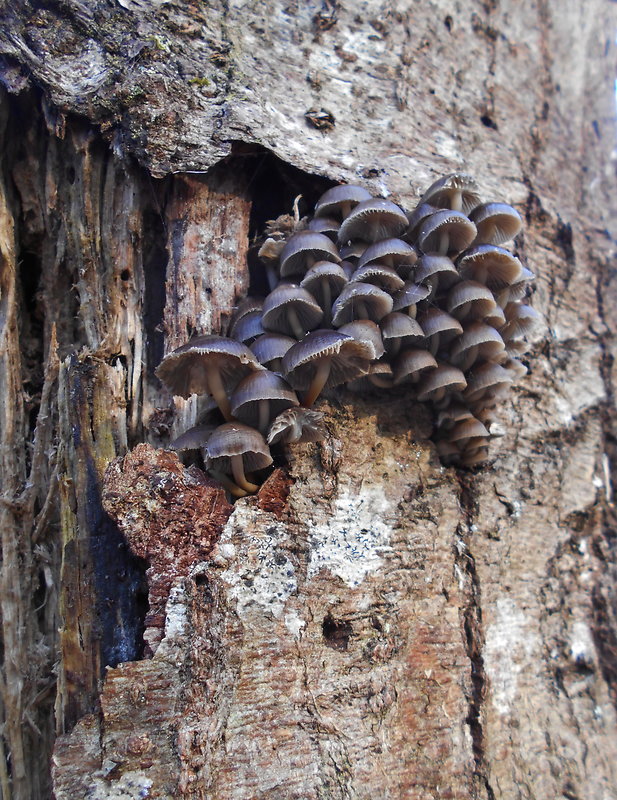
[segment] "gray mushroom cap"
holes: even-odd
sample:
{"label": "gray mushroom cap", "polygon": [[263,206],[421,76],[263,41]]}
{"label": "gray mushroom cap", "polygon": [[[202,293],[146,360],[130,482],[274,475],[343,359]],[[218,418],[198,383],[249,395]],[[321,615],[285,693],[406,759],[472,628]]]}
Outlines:
{"label": "gray mushroom cap", "polygon": [[366,349],[366,357],[370,360],[375,360],[381,358],[385,351],[379,326],[370,320],[355,320],[340,327],[338,332],[351,336],[358,342],[364,345]]}
{"label": "gray mushroom cap", "polygon": [[222,383],[226,391],[230,391],[246,375],[255,370],[263,369],[252,352],[244,345],[231,339],[214,335],[204,335],[196,337],[167,355],[156,370],[156,374],[174,394],[187,398],[192,394],[203,394],[210,393],[209,378],[212,369],[216,369],[220,375]]}
{"label": "gray mushroom cap", "polygon": [[405,278],[418,259],[418,255],[414,247],[401,239],[395,238],[391,238],[376,242],[368,246],[358,261],[358,268],[365,266],[366,264],[377,263],[384,264],[399,271]]}
{"label": "gray mushroom cap", "polygon": [[230,403],[232,414],[244,423],[265,432],[272,418],[289,407],[300,405],[296,394],[281,376],[268,370],[264,370],[249,375],[240,382],[231,396]]}
{"label": "gray mushroom cap", "polygon": [[378,287],[387,292],[393,292],[399,290],[404,287],[404,282],[397,271],[393,268],[384,264],[371,262],[357,268],[351,277],[351,282],[369,283]]}
{"label": "gray mushroom cap", "polygon": [[291,346],[296,343],[296,340],[289,336],[273,332],[261,334],[250,346],[251,349],[260,363],[264,366],[272,369],[271,365],[274,362],[280,366],[280,361]]}
{"label": "gray mushroom cap", "polygon": [[248,345],[260,336],[264,334],[264,330],[262,326],[262,311],[258,309],[246,313],[235,322],[230,332],[230,337]]}
{"label": "gray mushroom cap", "polygon": [[418,236],[418,247],[425,253],[439,253],[445,255],[456,255],[469,247],[476,237],[476,227],[463,213],[452,210],[439,210],[423,221]]}
{"label": "gray mushroom cap", "polygon": [[448,364],[441,363],[424,378],[421,383],[418,392],[418,400],[422,402],[431,399],[437,402],[441,401],[446,395],[464,390],[467,384],[464,374],[461,370]]}
{"label": "gray mushroom cap", "polygon": [[348,215],[349,211],[359,203],[371,199],[371,194],[364,188],[360,186],[348,184],[345,184],[333,187],[325,192],[319,199],[315,207],[315,217],[333,216],[339,219]]}
{"label": "gray mushroom cap", "polygon": [[349,282],[343,289],[332,307],[332,323],[336,327],[356,319],[370,319],[377,322],[384,316],[392,310],[393,301],[391,296],[386,292],[371,284],[360,282]]}
{"label": "gray mushroom cap", "polygon": [[292,335],[299,339],[307,330],[317,327],[323,316],[323,312],[312,295],[305,289],[295,284],[279,284],[265,299],[262,314],[262,326],[267,330]]}
{"label": "gray mushroom cap", "polygon": [[418,260],[413,273],[415,282],[418,283],[432,283],[437,281],[439,288],[447,288],[460,280],[459,272],[458,271],[450,258],[444,255],[436,254],[424,254]]}
{"label": "gray mushroom cap", "polygon": [[315,217],[308,222],[308,230],[316,232],[324,235],[331,239],[334,242],[336,242],[340,226],[340,222],[331,217]]}
{"label": "gray mushroom cap", "polygon": [[475,179],[467,173],[453,173],[437,180],[428,188],[420,200],[420,204],[427,203],[437,207],[456,210],[467,214],[479,204],[481,200]]}
{"label": "gray mushroom cap", "polygon": [[400,312],[391,312],[380,321],[380,325],[383,342],[386,350],[391,357],[397,354],[401,348],[404,349],[408,347],[420,346],[423,340],[425,335],[421,326],[414,318]]}
{"label": "gray mushroom cap", "polygon": [[462,278],[474,280],[483,283],[493,290],[502,289],[515,283],[522,277],[522,266],[520,261],[507,250],[498,246],[489,244],[484,244],[474,247],[461,254],[457,261],[457,266]]}
{"label": "gray mushroom cap", "polygon": [[415,243],[417,240],[420,229],[425,220],[438,210],[436,206],[425,203],[421,203],[411,212],[407,214],[409,226],[405,236],[408,241]]}
{"label": "gray mushroom cap", "polygon": [[249,472],[262,469],[272,464],[272,458],[268,447],[262,435],[253,428],[238,422],[230,422],[220,426],[213,432],[203,449],[203,453],[206,466],[229,475],[232,471],[231,458],[241,455],[245,471]]}
{"label": "gray mushroom cap", "polygon": [[412,312],[411,315],[415,316],[415,308],[417,304],[428,298],[430,292],[429,288],[421,284],[415,283],[412,281],[406,281],[403,288],[396,292],[393,298],[392,311],[402,311],[406,309]]}
{"label": "gray mushroom cap", "polygon": [[206,443],[210,436],[217,426],[210,424],[201,424],[193,426],[177,437],[167,446],[169,449],[178,451],[195,450],[203,447]]}
{"label": "gray mushroom cap", "polygon": [[390,201],[379,198],[373,198],[357,205],[343,222],[338,235],[338,243],[345,244],[350,241],[359,240],[367,242],[375,242],[381,239],[397,237],[407,228],[407,217],[399,207]]}
{"label": "gray mushroom cap", "polygon": [[280,255],[280,277],[288,277],[292,275],[302,275],[317,261],[327,261],[340,262],[341,258],[334,243],[326,235],[310,230],[305,230],[294,234],[287,242]]}
{"label": "gray mushroom cap", "polygon": [[511,240],[519,233],[522,227],[522,221],[518,212],[511,206],[504,203],[492,202],[479,205],[470,212],[469,219],[475,223],[477,230],[476,243],[485,243],[497,245]]}
{"label": "gray mushroom cap", "polygon": [[394,383],[398,384],[408,382],[417,383],[423,374],[429,371],[436,369],[438,365],[433,355],[428,350],[409,348],[400,352],[393,364]]}
{"label": "gray mushroom cap", "polygon": [[308,389],[312,383],[318,362],[328,358],[330,364],[330,372],[324,388],[334,387],[368,372],[369,360],[366,356],[366,347],[352,337],[333,330],[323,329],[309,333],[287,352],[283,360],[283,373],[294,388],[302,390]]}
{"label": "gray mushroom cap", "polygon": [[468,319],[483,319],[494,311],[497,304],[491,291],[485,285],[475,281],[466,280],[454,285],[448,294],[447,303],[448,311],[459,320]]}

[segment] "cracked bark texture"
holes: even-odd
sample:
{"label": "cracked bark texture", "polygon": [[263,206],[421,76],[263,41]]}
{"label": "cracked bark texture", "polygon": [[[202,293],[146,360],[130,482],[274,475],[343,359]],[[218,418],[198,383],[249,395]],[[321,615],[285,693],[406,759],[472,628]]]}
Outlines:
{"label": "cracked bark texture", "polygon": [[[499,2],[239,2],[25,2],[0,4],[1,160],[0,183],[1,611],[2,635],[0,788],[3,800],[49,797],[51,747],[55,798],[414,798],[608,798],[616,792],[617,614],[613,480],[617,455],[614,400],[616,322],[614,148],[615,5],[601,0]],[[172,401],[152,374],[162,355],[196,332],[224,330],[234,304],[258,278],[247,267],[250,237],[303,193],[307,208],[333,180],[354,181],[411,207],[433,179],[457,168],[476,174],[484,195],[516,204],[527,220],[517,251],[538,276],[533,302],[548,322],[528,359],[529,372],[501,411],[507,434],[490,465],[470,474],[440,467],[431,444],[428,412],[402,395],[341,393],[325,405],[329,434],[324,445],[297,447],[257,495],[229,506],[211,481],[157,448],[196,421],[199,401]],[[334,126],[317,130],[304,115],[324,110]]]}

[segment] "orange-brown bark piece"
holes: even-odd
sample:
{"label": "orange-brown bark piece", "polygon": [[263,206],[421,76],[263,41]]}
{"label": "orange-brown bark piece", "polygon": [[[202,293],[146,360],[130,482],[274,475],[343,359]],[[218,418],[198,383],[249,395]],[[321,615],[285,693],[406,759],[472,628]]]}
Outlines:
{"label": "orange-brown bark piece", "polygon": [[164,623],[166,602],[174,579],[187,574],[191,566],[208,556],[233,508],[227,501],[224,490],[197,468],[185,468],[174,453],[143,444],[138,446],[123,458],[114,460],[106,470],[103,492],[103,506],[124,533],[134,554],[149,563],[147,571],[149,610],[146,620],[145,639],[153,650],[158,643]]}

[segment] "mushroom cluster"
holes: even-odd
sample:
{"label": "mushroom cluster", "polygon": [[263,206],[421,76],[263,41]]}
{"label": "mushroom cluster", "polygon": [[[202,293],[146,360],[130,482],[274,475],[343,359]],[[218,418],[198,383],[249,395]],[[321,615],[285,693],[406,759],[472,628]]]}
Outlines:
{"label": "mushroom cluster", "polygon": [[330,189],[317,201],[312,218],[282,218],[269,224],[259,255],[271,290],[265,298],[246,297],[236,308],[228,336],[199,336],[165,357],[156,373],[173,392],[187,398],[191,393],[210,394],[227,422],[215,430],[199,425],[197,438],[184,435],[178,448],[199,440],[207,467],[237,496],[257,490],[257,484],[247,476],[273,463],[267,445],[323,439],[322,416],[311,408],[324,389],[347,384],[351,389],[408,387],[418,401],[430,403],[435,413],[435,440],[442,462],[469,468],[487,459],[490,440],[499,435],[495,409],[513,382],[527,372],[519,358],[527,349],[526,339],[540,317],[525,301],[533,275],[504,245],[521,231],[521,219],[515,208],[500,202],[482,202],[475,180],[459,172],[436,181],[423,195],[417,207],[408,214],[388,199],[372,197],[364,187],[343,184]]}

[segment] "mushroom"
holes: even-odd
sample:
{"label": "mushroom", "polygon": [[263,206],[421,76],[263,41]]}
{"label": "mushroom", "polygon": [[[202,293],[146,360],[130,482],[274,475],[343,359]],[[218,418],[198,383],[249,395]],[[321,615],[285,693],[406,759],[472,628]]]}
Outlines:
{"label": "mushroom", "polygon": [[420,203],[413,212],[407,214],[409,227],[405,235],[406,240],[414,244],[416,243],[420,229],[426,219],[438,210],[438,207],[425,203]]}
{"label": "mushroom", "polygon": [[428,298],[431,290],[427,287],[412,281],[406,281],[403,288],[394,294],[392,309],[394,311],[406,311],[409,316],[415,318],[417,314],[417,305]]}
{"label": "mushroom", "polygon": [[464,327],[463,335],[454,342],[450,350],[450,361],[464,371],[468,370],[478,359],[496,361],[500,361],[505,349],[504,341],[498,331],[483,322],[476,321],[468,324]]}
{"label": "mushroom", "polygon": [[244,345],[231,339],[214,335],[202,335],[193,339],[166,356],[154,372],[174,394],[187,398],[192,394],[212,394],[225,419],[232,420],[227,392],[232,390],[243,377],[252,371],[264,369],[252,352]]}
{"label": "mushroom", "polygon": [[323,324],[328,326],[331,322],[332,306],[333,299],[337,298],[348,280],[347,276],[340,265],[324,261],[316,264],[308,270],[300,285],[311,293],[323,310]]}
{"label": "mushroom", "polygon": [[468,248],[475,238],[476,234],[475,225],[461,212],[450,210],[439,210],[424,220],[420,228],[417,242],[420,249],[425,253],[437,253],[443,255],[455,255]]}
{"label": "mushroom", "polygon": [[310,230],[305,230],[294,234],[287,242],[280,255],[280,274],[282,278],[294,275],[304,275],[309,268],[318,261],[331,261],[336,263],[340,262],[341,258],[335,245],[326,235]]}
{"label": "mushroom", "polygon": [[262,312],[260,308],[246,313],[237,320],[232,327],[230,333],[230,337],[245,344],[249,345],[260,336],[264,334],[264,330],[262,326]]}
{"label": "mushroom", "polygon": [[494,291],[501,290],[520,280],[522,271],[522,266],[519,260],[506,249],[490,244],[482,244],[466,251],[457,259],[457,266],[462,279],[470,279],[484,284]]}
{"label": "mushroom", "polygon": [[360,282],[348,282],[332,306],[332,323],[336,328],[355,319],[370,319],[377,322],[384,316],[392,310],[393,301],[390,295],[372,284]]}
{"label": "mushroom", "polygon": [[415,346],[420,346],[424,339],[425,334],[421,326],[414,318],[400,312],[394,311],[384,317],[380,322],[381,333],[385,349],[391,359],[402,349]]}
{"label": "mushroom", "polygon": [[349,336],[333,330],[322,329],[309,333],[286,353],[282,365],[283,373],[294,388],[306,391],[303,401],[303,406],[310,407],[324,388],[336,386],[367,373],[370,360],[367,356],[366,346]]}
{"label": "mushroom", "polygon": [[184,432],[167,445],[169,449],[178,451],[193,450],[199,449],[205,445],[208,439],[217,426],[210,424],[200,424],[191,427]]}
{"label": "mushroom", "polygon": [[376,242],[368,247],[361,256],[358,262],[358,268],[375,263],[384,264],[389,267],[395,269],[403,278],[407,278],[411,270],[418,259],[418,255],[415,249],[410,244],[400,239],[392,238]]}
{"label": "mushroom", "polygon": [[339,230],[338,243],[345,244],[358,239],[367,242],[375,242],[382,239],[397,237],[407,228],[408,222],[404,212],[396,205],[390,201],[379,198],[373,198],[357,204],[343,222]]}
{"label": "mushroom", "polygon": [[246,473],[262,469],[272,464],[272,458],[268,447],[262,435],[253,428],[238,422],[231,422],[220,426],[212,433],[203,449],[204,460],[207,468],[217,474],[221,473],[226,476],[232,473],[235,482],[224,481],[234,496],[241,496],[245,493],[251,494],[258,491],[259,486],[247,480]]}
{"label": "mushroom", "polygon": [[435,403],[442,401],[446,395],[463,391],[468,384],[462,371],[455,367],[445,363],[441,363],[424,378],[418,390],[418,401],[424,401],[431,400]]}
{"label": "mushroom", "polygon": [[316,327],[321,321],[323,317],[323,312],[312,295],[305,289],[295,284],[286,284],[280,284],[267,296],[263,306],[262,319],[262,325],[264,329],[285,334],[292,334],[298,340],[302,338],[307,331]]}
{"label": "mushroom", "polygon": [[290,347],[297,342],[292,337],[272,332],[261,334],[250,346],[250,348],[260,363],[265,367],[275,372],[279,372],[282,358]]}
{"label": "mushroom", "polygon": [[295,407],[288,409],[277,416],[270,425],[267,440],[270,445],[279,443],[290,444],[314,442],[319,442],[325,440],[325,429],[323,423],[323,413],[303,407]]}
{"label": "mushroom", "polygon": [[407,383],[417,383],[425,372],[431,371],[437,368],[438,364],[433,355],[428,350],[408,348],[400,352],[393,364],[394,384]]}
{"label": "mushroom", "polygon": [[463,328],[460,322],[450,314],[436,307],[432,307],[425,310],[420,316],[418,320],[421,326],[427,341],[427,346],[431,353],[436,354],[441,347],[462,334]]}
{"label": "mushroom", "polygon": [[513,380],[513,373],[497,363],[488,361],[475,366],[467,375],[467,388],[464,394],[465,401],[470,404],[475,404],[488,398],[493,399],[502,395],[509,387]]}
{"label": "mushroom", "polygon": [[369,263],[357,268],[351,277],[350,281],[363,283],[369,283],[382,289],[387,292],[393,292],[399,290],[404,286],[404,282],[396,270],[392,267],[379,263]]}
{"label": "mushroom", "polygon": [[427,298],[429,300],[434,297],[438,290],[450,288],[461,279],[458,271],[449,257],[437,254],[424,254],[419,258],[417,263],[413,272],[414,281],[419,284],[427,285],[431,290]]}
{"label": "mushroom", "polygon": [[447,302],[448,311],[459,320],[470,319],[483,319],[496,309],[496,303],[492,293],[485,285],[474,281],[462,281],[452,287],[448,295]]}
{"label": "mushroom", "polygon": [[300,405],[296,394],[281,376],[268,370],[264,370],[249,375],[240,382],[231,396],[230,401],[232,415],[244,423],[253,427],[265,434],[272,418],[289,407]]}
{"label": "mushroom", "polygon": [[336,242],[339,228],[340,228],[340,222],[331,217],[314,217],[308,224],[308,230],[316,232],[325,235],[334,242]]}
{"label": "mushroom", "polygon": [[366,349],[366,357],[372,361],[381,358],[384,354],[385,350],[380,329],[376,324],[370,320],[361,319],[363,320],[355,320],[340,327],[338,332],[351,336],[357,341],[365,345]]}
{"label": "mushroom", "polygon": [[519,233],[522,227],[522,221],[518,212],[512,207],[504,203],[492,202],[482,204],[473,209],[469,215],[470,220],[476,225],[477,231],[476,242],[497,245],[511,240]]}
{"label": "mushroom", "polygon": [[427,203],[437,207],[455,210],[467,214],[481,202],[476,181],[471,175],[464,173],[454,173],[437,180],[428,188],[420,200],[420,204]]}
{"label": "mushroom", "polygon": [[346,184],[333,187],[325,192],[319,199],[315,207],[315,217],[326,217],[330,216],[344,219],[348,216],[350,212],[358,203],[372,199],[370,193],[361,186]]}

